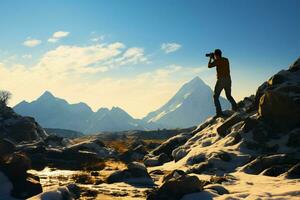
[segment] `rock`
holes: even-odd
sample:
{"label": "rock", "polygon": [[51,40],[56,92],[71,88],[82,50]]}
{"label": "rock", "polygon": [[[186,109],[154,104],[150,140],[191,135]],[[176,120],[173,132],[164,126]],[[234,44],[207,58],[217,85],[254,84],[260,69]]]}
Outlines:
{"label": "rock", "polygon": [[147,200],[180,200],[184,195],[188,194],[202,191],[204,183],[203,181],[199,180],[197,176],[189,176],[184,175],[174,178],[172,178],[169,180],[163,183],[161,187],[157,190],[151,193],[147,196]]}
{"label": "rock", "polygon": [[260,99],[258,112],[260,116],[263,119],[269,123],[273,126],[281,130],[284,130],[291,129],[299,125],[300,125],[300,106],[296,104],[292,98],[287,95],[278,92],[272,91],[268,91],[264,93],[264,94]]}
{"label": "rock", "polygon": [[162,183],[166,182],[173,178],[177,178],[182,176],[186,176],[186,173],[184,171],[180,170],[172,170],[174,171],[170,172],[163,177],[162,179]]}
{"label": "rock", "polygon": [[291,131],[289,135],[289,140],[288,138],[287,146],[292,147],[300,147],[300,129],[296,129],[292,131]]}
{"label": "rock", "polygon": [[274,86],[284,83],[287,79],[287,77],[283,76],[284,75],[277,73],[279,74],[276,74],[269,79],[268,81],[268,85],[273,86]]}
{"label": "rock", "polygon": [[59,187],[55,189],[50,190],[46,192],[44,192],[38,195],[28,199],[29,200],[42,200],[46,199],[53,200],[68,200],[79,199],[80,195],[80,188],[75,184],[71,184],[65,187]]}
{"label": "rock", "polygon": [[291,72],[295,72],[299,70],[300,68],[300,58],[298,58],[297,61],[296,61],[289,67],[289,71]]}
{"label": "rock", "polygon": [[153,156],[155,157],[149,157],[145,158],[144,163],[147,167],[159,166],[160,164],[160,163],[157,156]]}
{"label": "rock", "polygon": [[54,147],[58,147],[56,146],[60,147],[64,146],[63,141],[63,137],[62,137],[55,135],[50,135],[46,137],[44,141],[47,145]]}
{"label": "rock", "polygon": [[226,162],[228,162],[232,160],[231,155],[228,153],[224,151],[222,151],[218,153],[217,156],[218,157],[222,160]]}
{"label": "rock", "polygon": [[107,183],[110,184],[118,182],[123,182],[125,178],[129,178],[130,174],[126,172],[122,171],[116,171],[114,172],[107,177],[106,180]]}
{"label": "rock", "polygon": [[7,139],[0,139],[0,163],[4,162],[10,154],[12,154],[15,150],[15,144],[11,141]]}
{"label": "rock", "polygon": [[208,170],[213,167],[213,164],[208,162],[201,162],[203,163],[196,164],[190,167],[186,172],[186,173],[191,174],[189,173],[201,174],[205,171],[209,171]]}
{"label": "rock", "polygon": [[134,148],[127,151],[120,155],[120,159],[125,162],[128,163],[128,162],[139,161],[143,160],[144,156],[148,153],[144,146],[143,145],[139,145]]}
{"label": "rock", "polygon": [[131,144],[129,148],[130,149],[134,149],[140,146],[145,146],[146,144],[143,140],[137,139],[135,139]]}
{"label": "rock", "polygon": [[101,140],[97,139],[88,139],[75,144],[68,147],[69,150],[78,152],[79,151],[85,151],[94,153],[98,155],[98,157],[105,158],[114,157],[116,152],[109,148],[106,148],[104,144]]}
{"label": "rock", "polygon": [[171,160],[167,154],[163,153],[158,156],[158,161],[162,164],[166,163],[167,162],[171,161]]}
{"label": "rock", "polygon": [[231,127],[239,122],[244,120],[242,116],[240,114],[236,113],[234,114],[223,122],[217,129],[217,133],[222,137],[224,137],[228,134],[229,130]]}
{"label": "rock", "polygon": [[112,183],[119,182],[140,182],[144,183],[153,184],[153,182],[148,172],[147,173],[147,168],[141,163],[136,162],[132,162],[127,165],[127,169],[116,171],[107,177],[106,182],[110,184]]}
{"label": "rock", "polygon": [[164,171],[157,169],[158,170],[154,170],[149,173],[149,174],[160,175],[164,175]]}
{"label": "rock", "polygon": [[167,162],[171,161],[171,159],[164,153],[161,154],[157,156],[151,157],[146,157],[144,161],[144,163],[145,165],[150,167],[151,166],[157,166],[162,165]]}
{"label": "rock", "polygon": [[220,195],[229,194],[229,192],[226,188],[219,184],[212,184],[205,186],[204,189],[210,189],[215,191]]}
{"label": "rock", "polygon": [[151,152],[155,155],[157,155],[155,156],[162,154],[160,153],[164,153],[170,157],[172,157],[172,152],[173,150],[181,145],[182,145],[192,136],[189,134],[181,134],[179,135],[178,135],[168,139],[167,141],[163,143],[158,147]]}
{"label": "rock", "polygon": [[269,85],[267,81],[265,82],[261,85],[259,86],[256,92],[255,99],[255,108],[257,111],[257,109],[259,105],[260,99],[263,95],[266,90],[267,90]]}
{"label": "rock", "polygon": [[18,198],[28,198],[38,194],[42,192],[42,187],[40,183],[32,178],[28,178],[24,180],[20,179],[19,179],[13,182],[13,189],[11,192],[12,196]]}
{"label": "rock", "polygon": [[186,162],[187,162],[188,165],[192,165],[204,162],[206,159],[206,158],[205,154],[201,154],[201,153],[197,155],[194,155],[188,158]]}
{"label": "rock", "polygon": [[249,174],[256,174],[256,175],[260,173],[264,170],[273,166],[280,165],[290,164],[294,164],[297,162],[297,158],[296,160],[293,155],[280,154],[276,154],[276,155],[265,156],[261,156],[255,159],[241,168],[241,172],[242,171]]}
{"label": "rock", "polygon": [[20,117],[19,118],[6,120],[4,123],[7,130],[7,135],[17,142],[28,141],[39,140],[44,139],[42,138],[46,136],[46,134],[39,126],[32,117]]}
{"label": "rock", "polygon": [[10,180],[13,182],[20,179],[25,180],[27,176],[27,169],[28,171],[31,167],[31,162],[30,160],[25,154],[21,153],[14,153],[10,155],[6,161],[3,166],[3,170]]}
{"label": "rock", "polygon": [[245,121],[243,129],[244,132],[246,133],[253,129],[254,128],[258,125],[258,120],[251,118],[247,118]]}
{"label": "rock", "polygon": [[150,175],[148,174],[147,169],[144,164],[136,162],[132,162],[127,165],[128,170],[132,176],[133,177],[146,177],[150,178]]}
{"label": "rock", "polygon": [[284,173],[289,169],[290,165],[276,165],[274,166],[273,166],[269,168],[268,168],[262,172],[261,171],[261,175],[269,176],[274,177],[276,177]]}
{"label": "rock", "polygon": [[179,161],[181,159],[186,156],[189,152],[190,150],[181,146],[182,147],[179,147],[173,150],[172,154],[172,158],[173,157],[175,162]]}
{"label": "rock", "polygon": [[99,170],[104,169],[105,165],[102,158],[95,153],[94,152],[82,151],[71,148],[68,148],[63,150],[55,149],[49,149],[47,150],[45,155],[47,160],[47,165],[57,168],[62,169],[78,170],[81,169],[95,170]]}
{"label": "rock", "polygon": [[268,133],[266,128],[265,127],[261,125],[257,125],[257,126],[253,128],[252,133],[252,137],[255,142],[262,143],[266,143],[270,138],[268,137]]}
{"label": "rock", "polygon": [[300,163],[299,163],[295,165],[286,172],[285,177],[291,179],[299,179],[300,177]]}
{"label": "rock", "polygon": [[146,144],[147,148],[151,150],[152,150],[158,147],[159,145],[160,147],[160,143],[156,142],[148,142],[150,143]]}

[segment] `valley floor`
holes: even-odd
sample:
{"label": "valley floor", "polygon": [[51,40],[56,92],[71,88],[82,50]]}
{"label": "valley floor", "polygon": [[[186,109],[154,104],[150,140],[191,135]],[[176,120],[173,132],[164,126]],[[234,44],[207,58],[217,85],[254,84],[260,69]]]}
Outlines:
{"label": "valley floor", "polygon": [[[225,175],[229,177],[229,181],[222,183],[222,186],[228,190],[230,194],[220,195],[208,188],[203,191],[198,193],[194,193],[184,196],[181,200],[206,200],[215,199],[219,200],[244,199],[285,199],[298,200],[300,197],[300,179],[286,179],[282,177],[272,177],[260,175],[252,175],[241,172],[236,172]],[[141,200],[146,198],[146,192],[152,188],[151,186],[148,187],[144,185],[135,185],[123,183],[106,184],[108,183],[95,184],[96,180],[101,180],[109,174],[120,168],[116,166],[111,166],[99,172],[99,176],[94,176],[91,183],[77,183],[82,189],[84,191],[80,199],[119,200],[119,199],[134,200]],[[69,184],[74,182],[73,177],[77,174],[85,173],[84,171],[56,170],[47,168],[40,172],[34,171],[30,171],[42,178],[41,179],[41,184],[43,185],[44,191],[51,190],[60,186]],[[157,185],[161,185],[161,181],[162,175],[154,175],[152,177]],[[198,176],[202,180],[210,180],[211,175],[205,175],[189,174]],[[150,172],[164,167],[156,167],[148,168],[149,173]],[[218,187],[217,183],[214,187]]]}

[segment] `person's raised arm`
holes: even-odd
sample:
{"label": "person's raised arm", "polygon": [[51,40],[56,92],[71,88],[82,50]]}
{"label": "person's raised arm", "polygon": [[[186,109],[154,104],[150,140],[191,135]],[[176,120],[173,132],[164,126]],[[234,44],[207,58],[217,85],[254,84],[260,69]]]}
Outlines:
{"label": "person's raised arm", "polygon": [[211,68],[216,66],[215,62],[213,58],[214,57],[210,57],[208,64],[208,68]]}

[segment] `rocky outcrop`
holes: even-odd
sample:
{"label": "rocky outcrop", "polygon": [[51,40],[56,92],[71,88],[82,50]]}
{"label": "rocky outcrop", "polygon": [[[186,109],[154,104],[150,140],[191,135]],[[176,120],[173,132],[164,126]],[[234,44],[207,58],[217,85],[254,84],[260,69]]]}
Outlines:
{"label": "rocky outcrop", "polygon": [[181,135],[171,138],[156,149],[160,151],[154,156],[145,157],[146,164],[150,166],[158,165],[158,160],[153,158],[163,152],[167,154],[172,150],[171,158],[175,160],[175,164],[176,168],[182,167],[188,173],[196,173],[198,174],[209,173],[221,174],[234,172],[239,168],[240,171],[251,174],[271,176],[281,176],[288,173],[292,166],[296,165],[300,159],[299,155],[300,147],[299,139],[300,117],[300,58],[287,70],[282,70],[273,76],[259,87],[255,96],[251,96],[238,103],[239,107],[239,112],[231,112],[225,111],[226,115],[223,117],[208,119],[189,134],[180,142],[176,141],[183,136]]}
{"label": "rocky outcrop", "polygon": [[10,108],[2,105],[1,107],[0,105],[0,138],[7,138],[15,142],[30,142],[36,140],[43,140],[47,135],[46,133],[33,118],[29,117],[24,117],[17,114]]}
{"label": "rocky outcrop", "polygon": [[[260,99],[258,112],[261,117],[272,124],[272,125],[277,127],[281,130],[290,129],[295,128],[295,127],[300,125],[300,104],[295,102],[292,97],[286,94],[282,94],[281,92],[275,91],[268,91],[264,93]],[[299,86],[299,93],[300,91],[300,84]]]}

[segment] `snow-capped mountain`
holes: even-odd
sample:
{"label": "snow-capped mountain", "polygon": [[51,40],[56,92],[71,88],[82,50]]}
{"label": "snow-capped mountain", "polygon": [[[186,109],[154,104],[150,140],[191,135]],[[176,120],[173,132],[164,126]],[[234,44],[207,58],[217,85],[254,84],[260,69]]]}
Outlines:
{"label": "snow-capped mountain", "polygon": [[[44,128],[55,128],[75,130],[85,133],[93,133],[101,131],[114,131],[137,130],[141,130],[163,128],[184,128],[197,125],[209,116],[215,114],[215,109],[213,104],[212,95],[213,93],[210,87],[203,82],[199,77],[196,77],[189,82],[183,85],[179,91],[166,104],[156,111],[150,113],[142,119],[135,119],[122,109],[114,106],[112,109],[104,108],[100,108],[97,112],[93,112],[89,106],[84,103],[70,104],[65,100],[54,96],[48,91],[41,95],[37,100],[30,102],[23,101],[15,106],[13,110],[22,115],[34,117]],[[220,99],[223,109],[227,109],[230,105],[222,96]]]}
{"label": "snow-capped mountain", "polygon": [[[189,82],[183,85],[180,89],[167,103],[157,110],[148,114],[143,120],[149,123],[150,122],[161,124],[168,128],[179,128],[190,127],[198,124],[208,117],[215,114],[215,109],[212,98],[213,92],[211,88],[202,81],[199,77],[196,77]],[[229,109],[229,103],[224,98],[220,97],[220,101],[223,109]]]}

